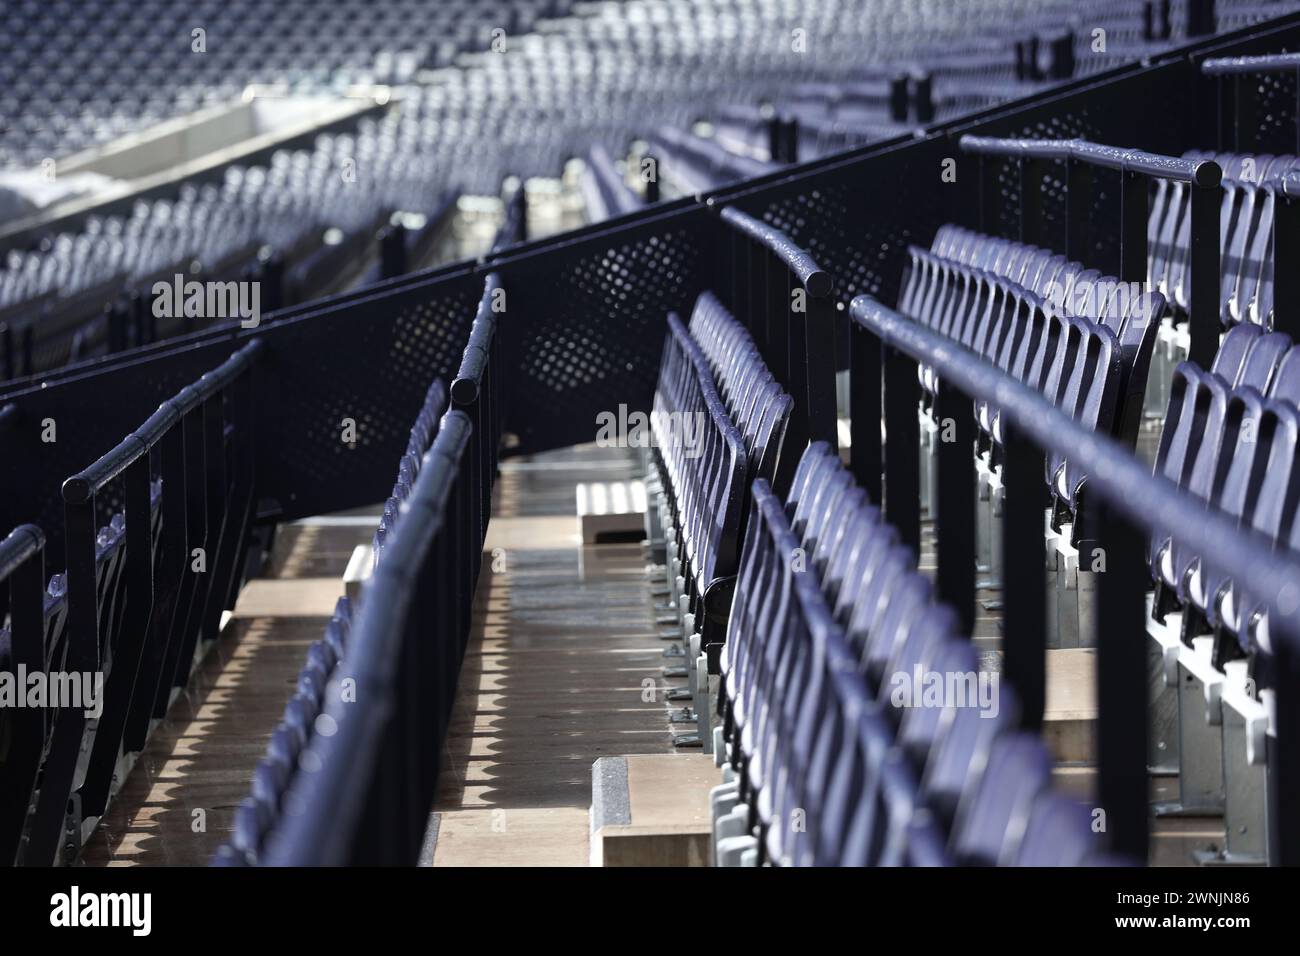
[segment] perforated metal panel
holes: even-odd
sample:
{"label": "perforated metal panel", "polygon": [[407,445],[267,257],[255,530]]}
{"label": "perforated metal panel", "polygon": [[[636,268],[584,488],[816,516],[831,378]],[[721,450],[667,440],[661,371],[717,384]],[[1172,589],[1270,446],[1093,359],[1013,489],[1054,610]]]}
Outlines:
{"label": "perforated metal panel", "polygon": [[[482,287],[480,276],[460,275],[366,298],[352,298],[282,322],[265,323],[256,332],[268,346],[255,369],[258,451],[257,496],[279,504],[286,519],[381,501],[388,493],[413,420],[433,376],[448,377],[457,366]],[[170,351],[108,365],[93,374],[72,377],[10,397],[20,412],[3,439],[4,458],[0,458],[0,525],[36,521],[48,533],[47,564],[52,571],[63,567],[61,481],[92,463],[143,423],[160,403],[216,366],[254,333],[244,332],[235,337],[211,338]],[[97,502],[102,524],[122,505],[111,484]],[[55,420],[57,442],[41,442],[42,421]],[[344,418],[355,421],[355,445],[344,444]]]}
{"label": "perforated metal panel", "polygon": [[1257,152],[1277,154],[1295,154],[1297,150],[1297,80],[1296,74],[1266,74],[1264,75],[1242,77],[1236,81],[1246,85],[1245,95],[1253,101],[1253,115],[1249,118],[1253,134],[1253,143],[1242,143],[1243,148],[1250,148]]}
{"label": "perforated metal panel", "polygon": [[515,453],[592,441],[597,433],[596,415],[603,411],[617,412],[620,404],[648,411],[661,355],[668,311],[687,312],[709,276],[710,256],[703,239],[712,225],[702,210],[691,210],[664,223],[600,233],[576,241],[559,251],[502,270],[507,302],[504,321],[509,395],[506,428],[520,439]]}

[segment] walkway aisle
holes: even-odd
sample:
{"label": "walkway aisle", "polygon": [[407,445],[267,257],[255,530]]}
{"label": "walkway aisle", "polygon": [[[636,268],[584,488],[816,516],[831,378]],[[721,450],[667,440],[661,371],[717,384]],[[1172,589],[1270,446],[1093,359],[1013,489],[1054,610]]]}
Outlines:
{"label": "walkway aisle", "polygon": [[648,607],[643,555],[639,544],[604,544],[584,549],[579,546],[574,489],[577,481],[633,478],[635,470],[625,452],[585,446],[504,462],[477,596],[477,616],[464,664],[425,856],[434,865],[587,865],[592,764],[600,756],[673,752],[661,674],[665,644],[657,638]]}
{"label": "walkway aisle", "polygon": [[85,865],[205,865],[231,832],[234,808],[248,793],[253,772],[295,686],[309,643],[321,637],[338,597],[343,593],[342,574],[355,545],[370,540],[378,518],[358,516],[282,526],[266,576],[249,582],[240,595],[232,624],[170,709],[166,723],[159,726],[82,854]]}

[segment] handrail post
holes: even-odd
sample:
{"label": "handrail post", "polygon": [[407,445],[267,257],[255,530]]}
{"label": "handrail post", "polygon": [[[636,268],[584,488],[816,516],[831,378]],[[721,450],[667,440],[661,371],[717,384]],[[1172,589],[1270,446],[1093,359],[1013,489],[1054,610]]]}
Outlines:
{"label": "handrail post", "polygon": [[891,78],[889,82],[889,117],[892,122],[901,124],[907,122],[909,97],[908,90],[908,76],[904,73]]}
{"label": "handrail post", "polygon": [[927,124],[934,121],[936,112],[933,96],[933,83],[932,76],[928,73],[918,73],[913,78],[913,105],[915,121],[921,125]]}
{"label": "handrail post", "polygon": [[395,222],[389,224],[380,234],[381,278],[388,279],[404,275],[409,269],[407,258],[407,230],[403,224]]}
{"label": "handrail post", "polygon": [[[888,442],[885,457],[885,482],[883,506],[886,520],[898,530],[902,542],[912,548],[919,558],[921,541],[920,530],[919,474],[920,436],[918,412],[920,392],[916,361],[897,349],[886,347],[884,364],[885,376],[885,425]],[[871,423],[863,423],[869,429]]]}
{"label": "handrail post", "polygon": [[804,368],[803,373],[808,421],[809,441],[826,441],[833,450],[838,451],[838,438],[835,381],[837,363],[835,355],[835,325],[837,314],[834,301],[829,291],[814,290],[803,286],[805,310],[801,320],[793,316],[794,327],[799,326]]}
{"label": "handrail post", "polygon": [[141,667],[140,686],[133,698],[122,744],[129,751],[141,751],[146,741],[160,682],[170,693],[171,673],[165,670],[169,647],[179,640],[179,633],[184,621],[184,607],[179,607],[183,570],[189,563],[189,553],[186,549],[186,485],[185,481],[183,425],[179,418],[159,442],[159,471],[162,482],[161,519],[154,584],[156,600],[169,608],[166,618],[159,623],[160,639],[147,647]]}
{"label": "handrail post", "polygon": [[[0,824],[9,824],[13,827],[0,829],[0,866],[16,865],[26,811],[36,783],[48,724],[46,710],[39,707],[16,708],[11,717],[11,739],[0,790]],[[7,589],[11,636],[10,666],[15,674],[24,667],[29,674],[44,671],[45,624],[44,619],[44,538],[33,525],[15,530],[14,535],[21,536],[29,532],[32,550],[11,570],[7,581],[0,579],[0,589]]]}
{"label": "handrail post", "polygon": [[[937,576],[937,592],[940,599],[950,604],[957,612],[963,634],[973,634],[975,619],[975,582],[976,558],[974,503],[971,490],[975,487],[974,451],[975,423],[970,399],[941,379],[935,403],[939,442],[937,467],[938,495],[938,513],[935,517],[938,567]],[[915,468],[918,455],[915,446],[908,444],[903,448]],[[910,498],[916,499],[915,490]]]}
{"label": "handrail post", "polygon": [[1121,196],[1120,257],[1119,268],[1116,274],[1121,281],[1142,283],[1147,279],[1148,179],[1140,173],[1126,170],[1121,173]]}
{"label": "handrail post", "polygon": [[799,163],[799,123],[798,118],[792,115],[785,122],[784,130],[785,146],[785,162],[792,164]]}
{"label": "handrail post", "polygon": [[[63,668],[68,672],[95,673],[100,670],[98,603],[95,573],[96,554],[95,503],[94,488],[83,482],[70,481],[64,484],[65,525],[66,597],[68,608],[65,628],[68,649]],[[52,865],[64,851],[64,824],[69,804],[86,721],[84,709],[69,707],[56,712],[53,738],[45,762],[40,796],[31,823],[25,861],[28,865]]]}
{"label": "handrail post", "polygon": [[154,600],[153,532],[152,523],[150,458],[147,451],[128,467],[124,475],[126,515],[123,598],[126,608],[114,650],[113,664],[103,689],[102,714],[91,751],[82,788],[82,815],[101,816],[107,805],[113,776],[146,641],[149,636]]}
{"label": "handrail post", "polygon": [[[1234,135],[1233,150],[1253,149],[1257,144],[1254,139],[1255,132],[1259,129],[1256,110],[1257,104],[1254,85],[1244,81],[1242,76],[1236,75],[1230,77],[1233,98],[1232,105],[1232,114]],[[1296,92],[1300,97],[1300,88]]]}
{"label": "handrail post", "polygon": [[864,489],[871,501],[878,505],[882,504],[883,458],[881,437],[882,405],[882,344],[879,337],[857,323],[850,322],[850,387],[851,469],[858,485]]}
{"label": "handrail post", "polygon": [[1080,554],[1080,561],[1104,560],[1104,573],[1100,574],[1097,626],[1096,700],[1102,702],[1098,718],[1098,796],[1107,816],[1106,825],[1114,851],[1135,859],[1145,859],[1148,851],[1148,797],[1146,735],[1141,731],[1147,716],[1147,697],[1144,632],[1146,573],[1143,559],[1147,539],[1134,523],[1109,506],[1101,505],[1098,526],[1099,555]]}
{"label": "handrail post", "polygon": [[1271,259],[1274,263],[1273,314],[1273,330],[1289,333],[1293,338],[1300,338],[1300,276],[1295,268],[1277,268],[1278,263],[1295,263],[1300,252],[1300,201],[1287,194],[1286,189],[1275,190]]}
{"label": "handrail post", "polygon": [[760,251],[763,262],[763,279],[765,286],[761,308],[765,316],[765,324],[768,331],[768,351],[765,357],[768,367],[794,396],[802,394],[802,378],[804,370],[798,353],[792,347],[792,329],[798,328],[791,320],[791,278],[785,266],[772,251],[764,247]]}
{"label": "handrail post", "polygon": [[1300,655],[1297,651],[1297,633],[1279,633],[1273,644],[1274,665],[1280,692],[1276,694],[1275,707],[1276,736],[1268,735],[1268,792],[1266,796],[1266,817],[1269,822],[1269,859],[1277,865],[1294,867],[1300,864],[1300,815],[1295,812],[1300,803],[1300,695],[1297,691],[1300,684]]}
{"label": "handrail post", "polygon": [[1214,185],[1202,185],[1194,179],[1191,184],[1190,265],[1191,270],[1189,307],[1190,342],[1189,359],[1204,368],[1210,368],[1218,348],[1220,324],[1219,319],[1220,291],[1220,226],[1222,189],[1216,176]]}
{"label": "handrail post", "polygon": [[1046,547],[1041,518],[1047,505],[1043,480],[1045,456],[1013,426],[1003,426],[1003,482],[1005,491],[1001,530],[1003,563],[1001,583],[1004,597],[1003,671],[1021,700],[1020,725],[1022,729],[1036,732],[1041,729],[1045,703],[1046,605],[1043,576],[1046,559]]}
{"label": "handrail post", "polygon": [[779,112],[774,110],[765,123],[766,129],[769,158],[773,163],[780,163],[785,162],[784,155],[784,141],[782,120]]}

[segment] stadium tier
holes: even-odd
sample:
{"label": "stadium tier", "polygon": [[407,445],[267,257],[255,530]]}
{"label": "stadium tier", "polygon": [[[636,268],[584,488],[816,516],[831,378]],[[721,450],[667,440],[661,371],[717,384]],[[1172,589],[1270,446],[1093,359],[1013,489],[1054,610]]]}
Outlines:
{"label": "stadium tier", "polygon": [[89,2],[10,3],[0,54],[0,864],[30,868],[211,865],[227,880],[258,867],[547,866],[1197,868],[1196,873],[1300,863],[1300,277],[1300,36],[1300,5],[1290,0],[770,0]]}

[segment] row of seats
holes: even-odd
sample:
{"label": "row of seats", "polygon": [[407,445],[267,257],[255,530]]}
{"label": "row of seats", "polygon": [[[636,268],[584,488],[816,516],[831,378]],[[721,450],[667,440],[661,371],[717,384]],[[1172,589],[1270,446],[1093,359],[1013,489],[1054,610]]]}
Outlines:
{"label": "row of seats", "polygon": [[[1278,756],[1266,742],[1275,723],[1276,696],[1281,678],[1275,671],[1267,605],[1254,592],[1254,581],[1234,579],[1214,567],[1213,558],[1188,546],[1175,526],[1152,536],[1148,557],[1154,588],[1147,627],[1157,692],[1152,701],[1150,750],[1160,769],[1178,774],[1178,794],[1173,810],[1224,816],[1226,840],[1216,858],[1229,862],[1260,863],[1269,860],[1270,809],[1264,796]],[[1174,371],[1154,469],[1212,511],[1224,514],[1271,549],[1300,553],[1300,410],[1300,349],[1285,334],[1242,323],[1226,332],[1209,371],[1183,360]],[[1173,728],[1164,726],[1171,711],[1179,716]]]}
{"label": "row of seats", "polygon": [[305,663],[298,675],[293,696],[285,707],[284,716],[271,735],[266,754],[254,769],[250,795],[235,809],[233,829],[229,842],[218,849],[214,862],[223,865],[256,865],[268,835],[274,831],[284,810],[285,796],[300,765],[306,758],[308,744],[316,734],[330,734],[334,731],[333,719],[323,713],[327,694],[338,692],[336,669],[347,653],[353,614],[351,601],[345,597],[338,600],[324,635],[309,646]]}
{"label": "row of seats", "polygon": [[686,667],[669,666],[664,675],[688,677],[687,687],[670,692],[669,698],[691,701],[675,719],[697,724],[697,732],[677,736],[676,746],[710,746],[706,649],[722,640],[712,587],[734,576],[746,510],[745,490],[756,477],[776,478],[793,403],[764,362],[748,330],[708,291],[699,295],[688,327],[671,313],[651,419],[655,447],[645,461],[648,498],[653,504],[646,513],[647,536],[663,560],[666,636],[683,642],[670,649],[667,656],[686,658]]}
{"label": "row of seats", "polygon": [[[67,360],[93,355],[95,347],[109,344],[103,305],[128,289],[146,301],[142,310],[155,338],[165,338],[198,321],[173,311],[156,314],[152,291],[155,281],[171,283],[177,273],[189,280],[223,281],[228,277],[269,285],[265,262],[274,254],[285,273],[283,289],[259,288],[259,309],[272,310],[286,297],[295,302],[330,289],[373,249],[376,232],[395,211],[414,213],[439,224],[446,211],[447,169],[433,157],[418,156],[370,139],[362,132],[359,136],[323,135],[311,150],[277,151],[265,167],[228,167],[220,184],[184,185],[175,200],[140,200],[129,214],[87,218],[79,231],[56,234],[29,251],[10,251],[0,272],[0,313],[10,334],[35,333],[25,373],[55,367]],[[208,323],[245,316],[201,316]],[[55,316],[70,311],[71,325]]]}
{"label": "row of seats", "polygon": [[[1223,171],[1223,194],[1220,217],[1221,279],[1219,319],[1225,328],[1245,321],[1271,328],[1273,301],[1272,222],[1277,193],[1282,178],[1296,165],[1297,157],[1192,151],[1185,152],[1185,159],[1217,161]],[[1190,189],[1187,184],[1160,180],[1156,184],[1148,220],[1148,276],[1151,284],[1165,295],[1180,317],[1185,318],[1190,305]]]}
{"label": "row of seats", "polygon": [[[215,865],[256,865],[318,851],[293,837],[294,828],[329,806],[314,780],[334,777],[359,755],[353,747],[375,746],[374,741],[344,743],[336,752],[331,738],[388,721],[410,746],[401,763],[384,768],[384,787],[416,792],[429,801],[437,776],[436,754],[442,744],[470,627],[470,607],[477,584],[501,436],[499,377],[500,350],[496,327],[499,277],[489,274],[451,387],[435,377],[417,414],[374,536],[372,574],[361,594],[359,608],[342,598],[323,640],[312,645],[286,714],[253,778],[252,791],[237,811],[232,836],[213,859]],[[356,831],[336,836],[338,852],[373,861],[408,862],[419,841],[417,801],[405,805],[398,821],[375,815],[351,823]],[[410,729],[402,712],[384,712],[387,702],[374,697],[370,714],[354,717],[341,696],[343,682],[371,669],[382,676],[393,694],[390,654],[401,653],[409,670],[402,693],[424,714],[428,725]],[[416,582],[428,590],[395,599],[372,582],[390,575],[406,589]],[[349,788],[352,799],[379,780],[351,782],[339,777],[337,786]],[[377,845],[365,846],[361,831],[369,826],[385,834]],[[517,235],[518,223],[508,221],[496,241],[510,241]],[[381,611],[402,608],[400,621],[383,620]],[[397,652],[390,642],[399,633],[409,645]],[[374,791],[374,800],[393,801],[393,793]],[[418,785],[400,777],[414,773]],[[421,567],[413,578],[413,561]]]}
{"label": "row of seats", "polygon": [[[813,443],[802,456],[788,501],[782,502],[764,479],[755,480],[745,543],[723,654],[715,753],[731,778],[712,796],[719,863],[848,866],[891,865],[1079,865],[1106,860],[1104,837],[1093,831],[1087,809],[1052,790],[1050,756],[1036,736],[1017,731],[1014,692],[980,673],[972,644],[958,632],[954,611],[934,601],[929,580],[916,570],[916,559],[824,443]],[[906,685],[922,671],[963,692],[937,700],[920,699],[920,684]],[[980,682],[994,693],[983,697]]]}
{"label": "row of seats", "polygon": [[[930,250],[909,247],[911,264],[900,294],[898,310],[985,356],[1016,379],[1031,386],[1084,426],[1134,444],[1140,421],[1149,364],[1165,300],[1157,293],[1128,294],[1128,286],[1048,250],[986,236],[953,225],[940,228]],[[1087,476],[1080,467],[1065,460],[1049,460],[1046,475],[1055,502],[1054,524],[1070,523],[1078,530],[1079,495]],[[986,442],[996,451],[1002,442],[998,410],[981,408],[977,418]],[[989,469],[996,472],[1001,454],[986,456]],[[934,382],[926,380],[927,391],[933,392]]]}
{"label": "row of seats", "polygon": [[[1297,394],[1299,361],[1289,335],[1266,331],[1273,319],[1257,303],[1271,300],[1271,218],[1277,175],[1290,169],[1294,159],[1189,152],[1188,159],[1214,159],[1226,169],[1221,225],[1224,337],[1209,371],[1185,361],[1172,370],[1154,470],[1275,549],[1300,550]],[[1224,815],[1227,837],[1216,858],[1230,862],[1263,862],[1269,858],[1270,810],[1263,799],[1272,765],[1266,740],[1272,729],[1275,681],[1265,601],[1251,594],[1251,581],[1234,581],[1213,566],[1213,556],[1195,553],[1172,527],[1153,536],[1147,561],[1155,584],[1148,625],[1156,695],[1149,710],[1148,739],[1153,768],[1178,774],[1177,812]],[[982,317],[1010,307],[1033,315],[1056,310],[1069,321],[1082,314],[1100,328],[1117,332],[1115,347],[1129,330],[1128,349],[1119,349],[1128,384],[1116,390],[1125,407],[1111,422],[1084,415],[1082,423],[1132,443],[1139,425],[1152,336],[1166,312],[1164,296],[1085,271],[1082,265],[1011,240],[993,240],[957,227],[941,227],[930,250],[910,249],[912,264],[899,301],[902,311],[972,347],[1024,382],[1015,362],[962,324],[968,307]],[[1159,180],[1148,230],[1148,263],[1153,286],[1169,291],[1173,323],[1186,316],[1189,260],[1190,187]],[[988,308],[975,291],[979,268],[1007,278],[1000,296],[1016,305]],[[1064,604],[1056,609],[1059,646],[1074,646],[1064,638]],[[1091,630],[1088,625],[1080,605],[1076,619],[1079,635]],[[1056,491],[1058,519],[1069,479]],[[1079,566],[1076,601],[1081,601],[1083,568]],[[1075,519],[1071,544],[1081,537]],[[1059,575],[1055,595],[1064,600]],[[1166,386],[1152,385],[1161,398]]]}
{"label": "row of seats", "polygon": [[[947,224],[939,228],[929,251],[914,246],[899,302],[900,311],[976,350],[1017,380],[1029,385],[1089,430],[1113,436],[1131,449],[1137,445],[1157,336],[1166,307],[1163,295],[1104,275],[1049,250]],[[1078,549],[1094,532],[1083,504],[1087,483],[1086,470],[1066,456],[1054,454],[1045,463],[1050,505],[1047,533],[1049,582],[1048,639],[1050,647],[1078,647],[1092,632],[1092,590],[1080,583]],[[1002,575],[1003,553],[995,522],[1004,511],[1001,420],[997,409],[977,408],[978,482],[977,560],[997,581]],[[927,453],[922,456],[922,479],[932,512],[936,514],[938,423],[931,412],[921,417]],[[927,381],[926,396],[933,392],[933,382]]]}
{"label": "row of seats", "polygon": [[[334,719],[325,715],[326,693],[339,693],[339,685],[334,676],[338,663],[346,657],[354,611],[350,598],[339,598],[323,638],[310,644],[293,696],[285,707],[285,716],[272,734],[266,754],[255,770],[250,795],[237,807],[231,839],[219,849],[215,861],[223,865],[257,865],[267,837],[277,826],[294,774],[316,732],[332,733]],[[411,429],[406,449],[399,462],[397,478],[375,533],[373,550],[375,566],[382,562],[387,540],[392,536],[448,406],[447,388],[439,377],[434,379]]]}
{"label": "row of seats", "polygon": [[7,10],[9,27],[0,39],[0,110],[15,133],[0,140],[0,167],[38,164],[42,159],[87,148],[204,107],[234,103],[249,84],[275,85],[305,95],[341,93],[354,84],[414,82],[420,70],[447,67],[462,51],[488,49],[494,28],[516,35],[533,28],[540,17],[565,15],[570,5],[566,0],[458,0],[390,0],[377,4],[346,0],[323,9],[307,0],[236,0],[230,3],[195,2],[180,21],[168,2],[96,0],[88,2],[20,3]]}
{"label": "row of seats", "polygon": [[[1277,545],[1300,550],[1300,521],[1296,521],[1296,501],[1300,499],[1300,349],[1284,333],[1265,333],[1256,326],[1242,325],[1228,331],[1208,372],[1186,360],[1177,367],[1154,469],[1210,506],[1224,511]],[[1262,607],[1240,592],[1249,582],[1237,585],[1217,574],[1199,571],[1200,556],[1178,546],[1176,529],[1170,529],[1169,536],[1153,542],[1151,565],[1158,592],[1156,606],[1160,618],[1173,609],[1180,609],[1184,640],[1209,632],[1230,639],[1216,652],[1216,660],[1230,659],[1252,648],[1254,634],[1261,623]]]}
{"label": "row of seats", "polygon": [[376,564],[381,561],[387,539],[392,533],[407,499],[418,475],[421,464],[430,446],[441,418],[447,407],[447,389],[440,378],[435,378],[430,385],[423,404],[412,427],[406,450],[399,461],[398,476],[391,493],[384,505],[382,515],[373,539],[374,560]]}
{"label": "row of seats", "polygon": [[[464,412],[451,408],[443,416],[384,555],[365,585],[353,614],[350,638],[325,693],[315,733],[307,742],[280,802],[281,812],[262,838],[261,851],[251,860],[234,842],[214,859],[216,865],[324,866],[329,865],[414,865],[419,854],[438,777],[443,746],[469,631],[470,613],[483,543],[474,509],[477,496],[470,467],[472,422]],[[355,688],[355,696],[337,692],[343,686]]]}

